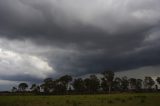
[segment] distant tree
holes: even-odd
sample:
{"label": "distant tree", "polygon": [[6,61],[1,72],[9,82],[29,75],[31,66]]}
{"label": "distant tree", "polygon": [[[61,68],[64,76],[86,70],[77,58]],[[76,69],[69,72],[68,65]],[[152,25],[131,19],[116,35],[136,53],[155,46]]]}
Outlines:
{"label": "distant tree", "polygon": [[155,89],[157,92],[158,88],[158,85],[155,85]]}
{"label": "distant tree", "polygon": [[144,85],[146,89],[152,89],[153,85],[155,84],[154,80],[150,77],[145,77],[144,81]]}
{"label": "distant tree", "polygon": [[36,84],[32,84],[31,88],[29,89],[32,91],[34,91],[36,88]]}
{"label": "distant tree", "polygon": [[65,75],[59,78],[60,83],[61,82],[67,86],[68,86],[69,82],[73,81],[72,80],[72,76],[68,75]]}
{"label": "distant tree", "polygon": [[91,93],[92,91],[92,93],[96,92],[99,88],[100,86],[100,82],[96,75],[90,75],[90,77],[85,79],[84,81],[86,90],[87,91]]}
{"label": "distant tree", "polygon": [[41,86],[41,87],[44,91],[46,93],[51,93],[60,94],[61,92],[61,94],[66,92],[69,86],[69,81],[70,83],[72,81],[72,77],[68,75],[64,75],[66,76],[63,76],[56,80],[54,80],[51,78],[47,78],[42,82],[44,82]]}
{"label": "distant tree", "polygon": [[106,79],[105,78],[101,78],[101,86],[102,90],[106,92],[107,90],[108,92],[109,87]]}
{"label": "distant tree", "polygon": [[141,90],[142,88],[142,82],[143,80],[141,79],[137,79],[136,82],[136,90]]}
{"label": "distant tree", "polygon": [[54,87],[52,78],[46,78],[45,80],[44,78],[43,85],[42,83],[41,87],[45,93],[49,93],[53,92],[53,89]]}
{"label": "distant tree", "polygon": [[118,77],[117,77],[114,79],[113,88],[115,91],[121,91],[121,86],[122,80]]}
{"label": "distant tree", "polygon": [[128,90],[129,82],[127,77],[125,75],[123,78],[122,76],[121,87],[123,91],[124,91]]}
{"label": "distant tree", "polygon": [[85,89],[85,84],[83,79],[81,78],[77,78],[79,79],[75,79],[72,84],[73,87],[76,92],[83,92]]}
{"label": "distant tree", "polygon": [[91,92],[91,83],[90,85],[91,82],[89,78],[85,78],[87,79],[84,79],[85,89],[85,91],[90,92]]}
{"label": "distant tree", "polygon": [[112,71],[107,71],[103,73],[104,77],[107,81],[106,83],[107,83],[109,88],[108,91],[110,93],[112,88],[114,76],[114,72]]}
{"label": "distant tree", "polygon": [[37,84],[32,84],[31,88],[30,89],[32,92],[36,93],[40,92],[40,86],[36,85]]}
{"label": "distant tree", "polygon": [[12,91],[11,89],[12,92],[17,92],[18,89],[16,87],[12,87]]}
{"label": "distant tree", "polygon": [[95,92],[99,89],[100,85],[100,81],[97,77],[96,75],[90,75],[90,79],[91,83],[90,84],[93,92]]}
{"label": "distant tree", "polygon": [[136,88],[137,79],[133,78],[130,78],[129,81],[130,89],[135,90]]}
{"label": "distant tree", "polygon": [[22,92],[26,91],[27,87],[28,89],[28,84],[26,83],[20,83],[18,87],[20,89],[18,90]]}
{"label": "distant tree", "polygon": [[66,85],[58,80],[55,80],[54,83],[54,93],[57,94],[64,94],[65,93],[67,89]]}
{"label": "distant tree", "polygon": [[72,80],[72,76],[68,75],[63,75],[65,76],[60,77],[57,81],[60,88],[61,86],[63,91],[61,92],[66,92],[68,90],[69,84]]}
{"label": "distant tree", "polygon": [[160,77],[156,77],[158,78],[156,80],[159,85],[160,83]]}

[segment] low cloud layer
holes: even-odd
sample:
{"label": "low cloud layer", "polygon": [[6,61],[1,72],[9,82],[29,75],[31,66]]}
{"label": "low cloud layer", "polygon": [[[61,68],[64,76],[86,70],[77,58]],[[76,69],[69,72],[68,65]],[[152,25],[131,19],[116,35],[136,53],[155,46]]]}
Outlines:
{"label": "low cloud layer", "polygon": [[66,74],[77,75],[81,75],[91,73],[99,73],[107,69],[112,69],[116,71],[132,70],[133,71],[142,67],[155,67],[160,65],[160,42],[160,1],[158,0],[91,0],[93,1],[87,0],[0,0],[0,73],[0,80],[28,81],[39,80],[50,76],[54,77]]}
{"label": "low cloud layer", "polygon": [[[18,49],[18,47],[12,43],[16,43],[16,42],[9,41],[5,41],[3,38],[0,43],[2,45],[5,44],[11,44],[13,45],[8,46],[8,49],[7,49],[2,46],[1,46],[0,51],[0,65],[1,69],[0,74],[0,78],[4,79],[17,80],[22,80],[26,76],[34,78],[34,79],[39,78],[46,78],[49,74],[54,73],[54,69],[50,66],[49,66],[48,62],[42,59],[41,57],[26,53],[19,53],[15,50],[14,52],[13,48],[14,47]],[[22,42],[20,43],[20,41],[18,44],[22,44],[19,46],[24,46]],[[9,47],[13,47],[12,48],[9,49]],[[37,48],[39,47],[35,48],[33,49],[39,49]],[[19,76],[21,77],[16,77]],[[28,80],[30,79],[25,79]],[[27,42],[26,43],[27,45]]]}

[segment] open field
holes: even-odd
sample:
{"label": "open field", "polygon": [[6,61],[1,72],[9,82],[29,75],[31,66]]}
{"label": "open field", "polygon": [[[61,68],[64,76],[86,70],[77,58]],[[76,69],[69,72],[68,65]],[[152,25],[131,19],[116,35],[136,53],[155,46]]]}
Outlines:
{"label": "open field", "polygon": [[121,94],[101,95],[76,95],[58,96],[0,96],[0,106],[160,106],[160,94],[158,93],[143,93],[139,94]]}

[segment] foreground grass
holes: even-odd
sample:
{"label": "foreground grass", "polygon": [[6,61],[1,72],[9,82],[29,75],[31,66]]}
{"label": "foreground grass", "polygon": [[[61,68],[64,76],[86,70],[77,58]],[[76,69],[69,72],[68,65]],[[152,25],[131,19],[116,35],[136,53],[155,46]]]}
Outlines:
{"label": "foreground grass", "polygon": [[77,95],[59,96],[0,96],[0,106],[160,106],[160,94],[152,93],[143,93],[139,94],[123,94],[99,95]]}

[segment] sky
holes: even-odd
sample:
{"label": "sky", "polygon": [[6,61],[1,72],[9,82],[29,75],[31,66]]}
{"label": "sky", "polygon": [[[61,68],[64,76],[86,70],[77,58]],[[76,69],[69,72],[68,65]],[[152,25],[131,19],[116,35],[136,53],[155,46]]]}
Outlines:
{"label": "sky", "polygon": [[160,4],[160,0],[0,0],[0,90],[4,89],[8,89],[12,86],[20,82],[35,83],[39,82],[48,77],[56,78],[63,75],[67,74],[75,76],[81,76],[86,74],[99,73],[109,69],[113,70],[120,75],[127,75],[133,77],[156,76],[160,76]]}

